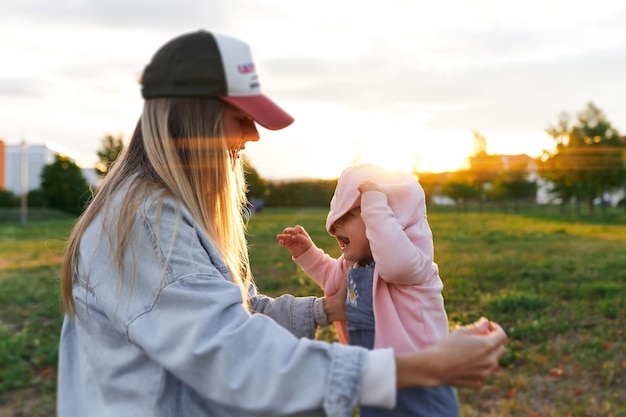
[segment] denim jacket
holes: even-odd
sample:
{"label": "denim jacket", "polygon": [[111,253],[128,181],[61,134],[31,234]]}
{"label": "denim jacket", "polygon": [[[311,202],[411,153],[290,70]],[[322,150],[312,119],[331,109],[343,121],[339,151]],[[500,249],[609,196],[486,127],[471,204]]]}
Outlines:
{"label": "denim jacket", "polygon": [[313,297],[296,298],[287,295],[274,299],[253,293],[251,301],[253,314],[243,307],[241,296],[216,248],[186,210],[171,199],[162,199],[156,194],[145,201],[135,217],[130,238],[133,244],[125,249],[125,262],[120,272],[114,260],[115,248],[116,213],[124,193],[123,189],[105,215],[100,214],[87,229],[80,242],[80,261],[73,291],[77,314],[75,319],[65,318],[60,341],[57,411],[59,417],[229,416],[350,416],[360,394],[362,377],[367,363],[367,351],[360,348],[314,341]]}

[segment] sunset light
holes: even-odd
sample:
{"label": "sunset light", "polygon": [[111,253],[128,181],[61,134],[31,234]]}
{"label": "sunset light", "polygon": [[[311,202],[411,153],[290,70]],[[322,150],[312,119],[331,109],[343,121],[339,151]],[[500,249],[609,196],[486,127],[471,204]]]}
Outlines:
{"label": "sunset light", "polygon": [[94,167],[101,140],[108,134],[130,138],[143,104],[137,80],[155,49],[173,36],[201,28],[246,39],[250,44],[263,91],[294,117],[296,122],[282,131],[261,131],[261,141],[247,145],[244,152],[262,177],[269,179],[310,178],[336,178],[349,163],[370,161],[407,171],[438,172],[462,169],[473,149],[473,131],[486,138],[489,153],[539,155],[554,144],[545,132],[564,112],[573,117],[591,101],[599,107],[620,132],[626,131],[626,100],[616,90],[623,82],[623,60],[626,31],[622,2],[616,0],[535,2],[512,4],[489,0],[476,3],[467,1],[370,3],[350,0],[338,3],[327,0],[308,4],[284,0],[257,3],[238,0],[221,3],[184,0],[182,4],[110,2],[97,7],[90,2],[61,2],[43,10],[29,2],[3,2],[0,8],[0,53],[4,61],[0,71],[0,107],[3,115],[0,136],[6,144],[42,145],[50,141],[66,148],[83,168]]}

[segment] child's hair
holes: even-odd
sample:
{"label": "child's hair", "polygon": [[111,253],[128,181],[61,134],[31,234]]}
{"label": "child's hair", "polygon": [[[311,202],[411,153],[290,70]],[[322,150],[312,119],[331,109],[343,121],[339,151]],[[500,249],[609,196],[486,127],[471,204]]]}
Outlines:
{"label": "child's hair", "polygon": [[114,257],[118,270],[118,282],[127,279],[134,281],[134,273],[127,277],[121,274],[125,253],[135,254],[131,246],[127,252],[127,245],[133,244],[130,234],[136,213],[142,202],[151,193],[161,189],[164,197],[172,197],[189,211],[199,226],[204,230],[220,252],[235,282],[239,286],[246,306],[249,287],[252,283],[245,233],[245,219],[243,212],[246,202],[244,173],[241,162],[230,155],[223,133],[221,117],[224,104],[218,98],[157,98],[146,100],[142,115],[130,141],[102,183],[93,199],[80,218],[69,239],[65,251],[61,279],[63,306],[68,315],[75,316],[75,307],[72,292],[73,282],[77,279],[80,240],[88,226],[99,213],[104,216],[111,212],[107,208],[113,194],[128,181],[129,187],[120,209],[114,214],[117,218],[117,227],[110,231],[109,239],[116,248]]}

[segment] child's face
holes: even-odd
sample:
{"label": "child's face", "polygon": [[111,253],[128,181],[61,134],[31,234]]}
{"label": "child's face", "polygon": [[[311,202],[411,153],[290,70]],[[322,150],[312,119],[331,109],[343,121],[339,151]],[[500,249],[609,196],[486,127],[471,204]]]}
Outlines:
{"label": "child's face", "polygon": [[351,261],[358,262],[361,264],[366,264],[372,262],[372,255],[369,243],[365,233],[366,229],[360,214],[360,207],[356,207],[344,215],[333,224],[333,235],[341,248],[345,259]]}

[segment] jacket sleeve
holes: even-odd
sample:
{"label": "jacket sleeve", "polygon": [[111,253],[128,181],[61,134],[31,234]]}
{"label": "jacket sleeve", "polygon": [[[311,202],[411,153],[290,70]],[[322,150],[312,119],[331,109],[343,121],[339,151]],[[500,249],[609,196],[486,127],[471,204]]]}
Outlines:
{"label": "jacket sleeve", "polygon": [[316,326],[314,321],[313,304],[316,297],[295,297],[289,294],[285,294],[279,297],[274,298],[259,294],[255,294],[250,298],[251,310],[255,313],[260,313],[268,316],[289,331],[295,336],[300,337],[314,338]]}
{"label": "jacket sleeve", "polygon": [[398,222],[394,213],[387,203],[386,195],[382,192],[370,191],[363,194],[361,200],[361,215],[366,226],[366,233],[380,276],[387,282],[400,285],[420,284],[432,276],[434,254],[431,231],[425,218],[418,219],[418,221],[403,228]]}
{"label": "jacket sleeve", "polygon": [[[135,227],[135,233],[148,235],[137,239],[150,239],[154,244],[137,258],[135,284],[145,294],[155,294],[151,299],[146,295],[130,299],[123,324],[128,340],[207,401],[251,415],[292,415],[319,410],[319,415],[349,416],[359,397],[361,381],[367,366],[367,350],[358,348],[298,338],[264,314],[252,314],[244,307],[239,289],[231,280],[228,271],[215,251],[189,219],[175,219],[180,211],[165,205],[159,211],[159,222],[155,223],[151,215],[144,219],[144,227]],[[260,309],[273,315],[272,308],[283,312],[295,307],[278,307],[274,300]],[[155,268],[162,271],[160,279],[155,279]],[[277,302],[290,304],[294,300]]]}

